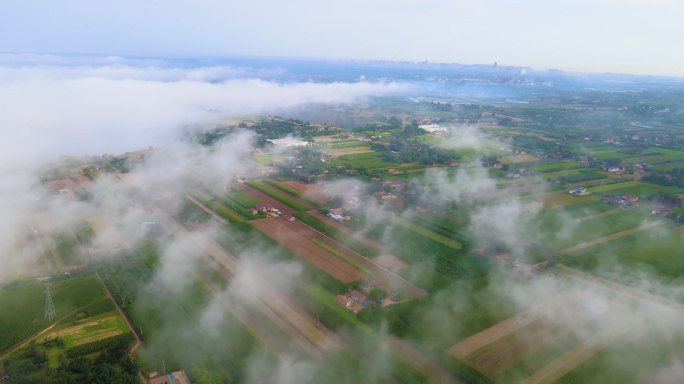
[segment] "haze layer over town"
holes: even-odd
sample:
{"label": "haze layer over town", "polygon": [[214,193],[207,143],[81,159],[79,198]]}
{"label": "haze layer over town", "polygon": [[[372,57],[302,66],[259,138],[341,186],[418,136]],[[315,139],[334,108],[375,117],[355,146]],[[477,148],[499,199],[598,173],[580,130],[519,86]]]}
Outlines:
{"label": "haze layer over town", "polygon": [[0,371],[1,383],[684,383],[684,109],[683,2],[622,0],[572,1],[509,0],[180,2],[11,1],[0,4]]}

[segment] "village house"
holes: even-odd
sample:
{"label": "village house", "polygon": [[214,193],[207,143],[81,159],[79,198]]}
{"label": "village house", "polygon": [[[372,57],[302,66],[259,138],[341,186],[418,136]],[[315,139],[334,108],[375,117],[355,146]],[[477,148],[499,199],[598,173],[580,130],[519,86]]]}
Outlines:
{"label": "village house", "polygon": [[163,375],[159,375],[155,372],[150,372],[150,380],[147,382],[150,384],[191,384],[191,383],[187,375],[184,371],[178,371]]}
{"label": "village house", "polygon": [[582,186],[578,186],[573,189],[569,191],[569,194],[575,196],[586,196],[591,194],[591,193],[587,191],[586,187]]}
{"label": "village house", "polygon": [[336,302],[346,309],[356,314],[364,308],[368,306],[368,301],[367,296],[357,290],[353,290],[345,294],[336,296]]}

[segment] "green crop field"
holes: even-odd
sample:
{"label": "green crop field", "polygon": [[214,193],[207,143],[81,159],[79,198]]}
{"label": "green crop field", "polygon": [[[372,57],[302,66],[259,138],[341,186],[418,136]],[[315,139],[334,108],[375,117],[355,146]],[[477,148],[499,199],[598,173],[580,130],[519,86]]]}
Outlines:
{"label": "green crop field", "polygon": [[660,148],[651,148],[644,150],[642,155],[624,158],[623,157],[622,161],[628,163],[642,162],[655,164],[680,160],[684,160],[684,152],[681,151],[671,150]]}
{"label": "green crop field", "polygon": [[660,192],[675,195],[683,192],[681,188],[663,186],[642,182],[628,181],[619,183],[612,184],[593,187],[588,188],[588,191],[605,196],[627,194],[631,194],[639,196],[641,199]]}
{"label": "green crop field", "polygon": [[368,147],[368,143],[357,139],[343,139],[330,142],[320,142],[319,145],[325,148],[332,148],[336,149],[341,148]]}
{"label": "green crop field", "polygon": [[563,170],[551,172],[547,172],[540,175],[542,178],[547,179],[559,178],[561,177],[574,175],[581,174],[580,170],[578,169],[570,169],[568,170]]}
{"label": "green crop field", "polygon": [[561,163],[540,164],[532,166],[531,169],[536,172],[552,172],[564,170],[573,169],[584,167],[583,163],[575,162],[559,162]]}
{"label": "green crop field", "polygon": [[604,150],[600,151],[591,152],[590,155],[591,156],[597,159],[602,160],[616,158],[622,158],[630,156],[628,155],[623,153],[618,150],[607,150],[603,151]]}
{"label": "green crop field", "polygon": [[287,186],[287,185],[283,184],[271,179],[267,179],[265,182],[274,187],[288,193],[293,196],[314,206],[319,208],[323,205],[321,202],[311,198],[296,190]]}
{"label": "green crop field", "polygon": [[598,193],[616,190],[622,189],[635,186],[639,184],[638,182],[630,181],[623,182],[614,184],[599,186],[588,188],[588,191],[592,193]]}
{"label": "green crop field", "polygon": [[318,246],[333,254],[339,258],[343,260],[354,267],[360,270],[365,272],[369,272],[369,269],[359,263],[355,260],[347,256],[335,248],[322,241],[318,239],[312,239],[312,242]]}
{"label": "green crop field", "polygon": [[396,166],[397,164],[386,161],[383,159],[381,154],[374,152],[370,152],[368,153],[343,155],[334,160],[335,165],[347,166],[347,165],[353,168],[388,168]]}
{"label": "green crop field", "polygon": [[[52,324],[44,319],[45,303],[44,285],[34,280],[22,280],[3,286],[0,290],[0,353],[4,352],[20,342]],[[96,276],[91,275],[55,281],[51,283],[51,288],[53,300],[56,311],[56,320],[70,315],[79,308],[99,300],[105,296],[105,291],[103,286]]]}
{"label": "green crop field", "polygon": [[665,222],[665,225],[647,229],[607,242],[595,245],[566,255],[563,259],[564,263],[584,269],[593,269],[601,262],[610,264],[619,262],[626,266],[648,267],[648,268],[666,278],[675,278],[684,273],[684,260],[681,256],[681,250],[684,245],[684,236],[682,232],[672,231],[671,227],[677,224]]}
{"label": "green crop field", "polygon": [[579,243],[606,236],[625,230],[637,227],[648,219],[653,219],[647,216],[643,210],[636,208],[625,210],[619,210],[613,211],[609,214],[602,215],[588,216],[586,220],[578,221],[574,221],[563,214],[552,218],[546,216],[546,219],[537,222],[537,228],[540,228],[539,233],[544,239],[540,241],[546,244],[550,244],[553,249],[558,250],[575,245]]}
{"label": "green crop field", "polygon": [[422,235],[434,241],[438,242],[456,250],[462,249],[462,244],[455,240],[445,236],[432,231],[424,227],[397,216],[397,223]]}
{"label": "green crop field", "polygon": [[228,198],[234,201],[242,206],[247,209],[256,207],[257,205],[261,204],[261,201],[246,192],[241,190],[231,192],[228,196]]}
{"label": "green crop field", "polygon": [[252,187],[269,196],[285,204],[298,211],[305,211],[310,208],[291,197],[282,192],[275,189],[269,186],[262,181],[248,181],[247,184]]}

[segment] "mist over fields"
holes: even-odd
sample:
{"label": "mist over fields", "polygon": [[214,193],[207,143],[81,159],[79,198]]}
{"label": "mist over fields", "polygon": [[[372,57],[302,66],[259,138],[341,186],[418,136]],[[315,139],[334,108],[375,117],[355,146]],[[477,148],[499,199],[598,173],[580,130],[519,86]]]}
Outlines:
{"label": "mist over fields", "polygon": [[[0,121],[4,135],[0,142],[2,185],[3,238],[2,245],[6,264],[11,266],[24,263],[7,251],[15,242],[16,230],[26,224],[24,220],[34,209],[30,203],[48,197],[37,183],[36,173],[38,169],[64,156],[115,154],[154,147],[166,147],[172,152],[164,170],[154,169],[154,177],[168,177],[164,182],[173,183],[175,177],[188,171],[186,164],[209,165],[210,172],[223,173],[222,180],[229,180],[231,173],[224,172],[239,165],[234,163],[240,156],[225,160],[223,153],[209,154],[195,153],[182,139],[183,129],[212,126],[222,119],[268,112],[277,109],[312,103],[349,103],[370,96],[401,92],[407,87],[391,83],[339,83],[283,82],[259,79],[259,69],[226,66],[196,67],[176,67],[161,60],[126,59],[117,57],[80,57],[45,55],[2,55],[0,59],[0,104],[4,105]],[[48,210],[43,212],[49,225],[58,225],[53,218],[71,217],[63,212],[50,212],[52,204],[48,203]],[[231,154],[248,152],[252,143],[248,140],[237,139],[232,144],[239,152],[224,151]],[[11,267],[0,272],[5,277],[11,276]],[[152,186],[155,180],[146,179]],[[88,207],[75,207],[80,211]]]}
{"label": "mist over fields", "polygon": [[[677,382],[684,370],[676,357],[681,351],[684,286],[680,280],[644,263],[624,263],[617,249],[603,248],[600,260],[581,271],[556,265],[570,258],[585,221],[602,214],[593,207],[571,211],[549,209],[543,195],[559,192],[546,177],[523,170],[503,181],[494,152],[514,157],[512,140],[493,140],[491,127],[474,120],[451,124],[435,148],[462,153],[458,163],[425,168],[420,176],[380,187],[379,177],[354,177],[353,172],[313,184],[334,201],[362,200],[354,235],[342,236],[373,244],[378,258],[400,253],[408,245],[405,236],[431,205],[438,214],[451,209],[467,212],[442,228],[459,237],[435,236],[460,263],[452,275],[436,271],[449,261],[432,251],[396,279],[424,294],[408,299],[415,304],[386,308],[396,319],[373,307],[333,329],[301,303],[301,293],[327,279],[311,273],[315,267],[286,253],[274,240],[266,241],[227,219],[223,226],[216,213],[218,199],[205,204],[204,221],[182,226],[177,219],[200,189],[219,196],[238,178],[263,178],[264,163],[275,169],[273,158],[296,158],[300,153],[274,146],[257,149],[260,136],[248,126],[234,125],[208,146],[199,145],[194,136],[252,116],[278,114],[329,125],[344,113],[371,121],[370,103],[389,103],[439,109],[447,105],[469,108],[479,102],[493,108],[536,94],[524,85],[446,86],[398,78],[339,81],[303,81],[289,69],[224,65],[189,65],[174,61],[104,57],[0,55],[0,124],[3,136],[0,140],[0,280],[2,284],[40,274],[41,255],[56,245],[32,240],[32,236],[72,231],[83,221],[97,222],[96,235],[75,249],[90,262],[125,270],[127,258],[151,266],[145,282],[133,288],[145,307],[162,323],[158,330],[140,329],[144,342],[139,352],[151,369],[159,370],[159,355],[171,360],[174,368],[194,369],[209,356],[241,361],[239,378],[244,382],[391,382],[409,367],[436,382],[456,371],[466,378],[463,382],[523,380],[525,375],[487,366],[487,344],[475,354],[464,340],[513,316],[524,326],[540,326],[525,342],[497,339],[524,350],[541,362],[545,351],[570,359],[589,354],[623,375],[642,360],[633,351],[642,345],[661,359],[638,373],[643,382]],[[104,173],[87,181],[88,196],[68,199],[44,181],[47,169],[61,161],[142,152],[127,173]],[[206,254],[224,256],[226,286],[208,284],[211,294],[192,303],[199,275],[206,274]],[[638,249],[672,236],[673,230],[647,214],[638,213],[629,219],[649,232],[633,244]],[[167,232],[154,246],[158,261],[139,260],[148,245],[140,223],[158,222]],[[398,208],[388,199],[374,199],[382,188],[391,190],[398,184],[412,192],[413,204]],[[242,350],[237,347],[245,332],[240,320],[269,335]],[[540,75],[547,88],[581,87],[588,81],[563,78],[550,85],[549,76]],[[454,356],[470,364],[454,367],[442,360]],[[410,98],[432,94],[439,101],[416,102]],[[192,307],[165,305],[178,298]],[[333,161],[316,154],[315,163]],[[214,370],[229,369],[219,363],[212,363]],[[367,266],[349,263],[365,273]],[[407,356],[428,356],[427,362]]]}

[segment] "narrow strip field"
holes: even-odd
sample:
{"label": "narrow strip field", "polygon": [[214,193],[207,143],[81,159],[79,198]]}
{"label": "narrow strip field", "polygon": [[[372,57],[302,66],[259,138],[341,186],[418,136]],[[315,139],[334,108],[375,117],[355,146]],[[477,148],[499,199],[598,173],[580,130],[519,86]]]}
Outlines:
{"label": "narrow strip field", "polygon": [[414,223],[401,217],[396,217],[397,223],[404,227],[432,240],[440,243],[456,250],[462,249],[462,244],[455,240],[439,234],[435,232],[424,227]]}
{"label": "narrow strip field", "polygon": [[[344,345],[337,335],[321,325],[306,311],[287,297],[272,288],[268,281],[264,281],[254,292],[254,304],[264,316],[274,322],[281,330],[292,338],[299,346],[313,357],[319,359],[323,357],[324,353],[333,349],[338,349]],[[217,272],[221,273],[228,281],[239,272],[239,260],[218,243],[210,239],[205,239],[197,244],[209,258],[215,261],[214,266],[220,266]],[[174,233],[183,233],[187,232],[183,226],[168,215],[168,221],[174,229]],[[259,329],[250,323],[246,323],[252,329]],[[248,321],[250,317],[243,317],[243,321]]]}
{"label": "narrow strip field", "polygon": [[594,356],[602,347],[596,344],[584,344],[576,347],[565,354],[557,358],[537,371],[521,383],[528,384],[538,384],[553,383],[580,365]]}
{"label": "narrow strip field", "polygon": [[279,219],[258,219],[250,222],[256,228],[294,252],[300,255],[307,261],[344,283],[349,283],[360,280],[363,276],[362,272],[339,258],[330,252],[311,241],[314,239],[327,243],[325,236],[304,224],[298,221],[292,222]]}
{"label": "narrow strip field", "polygon": [[508,335],[513,333],[522,328],[527,326],[533,322],[539,320],[539,317],[527,312],[523,312],[501,322],[461,341],[453,346],[448,350],[452,355],[459,359],[464,360],[472,354],[490,344]]}

